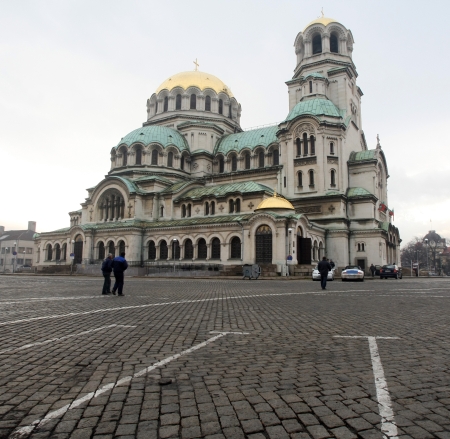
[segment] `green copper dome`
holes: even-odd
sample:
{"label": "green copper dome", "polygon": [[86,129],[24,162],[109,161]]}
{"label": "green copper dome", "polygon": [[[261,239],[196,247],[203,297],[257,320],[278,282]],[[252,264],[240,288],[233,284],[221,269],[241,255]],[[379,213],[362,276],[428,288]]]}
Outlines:
{"label": "green copper dome", "polygon": [[326,99],[315,98],[313,99],[303,100],[296,105],[291,111],[287,117],[286,121],[292,120],[299,116],[305,115],[320,116],[326,116],[338,118],[342,118],[345,114],[345,110],[339,110],[330,100]]}

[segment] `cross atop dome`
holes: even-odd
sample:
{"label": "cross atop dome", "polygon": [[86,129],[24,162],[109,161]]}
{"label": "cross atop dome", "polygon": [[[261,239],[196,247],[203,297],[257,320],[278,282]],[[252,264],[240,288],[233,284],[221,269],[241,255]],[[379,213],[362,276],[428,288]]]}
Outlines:
{"label": "cross atop dome", "polygon": [[198,71],[199,64],[197,58],[196,59],[193,63],[195,64],[195,71]]}

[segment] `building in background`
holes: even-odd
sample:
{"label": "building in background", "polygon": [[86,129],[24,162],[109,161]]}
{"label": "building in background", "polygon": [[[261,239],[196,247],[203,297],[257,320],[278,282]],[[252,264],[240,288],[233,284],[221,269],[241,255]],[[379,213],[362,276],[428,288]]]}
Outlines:
{"label": "building in background", "polygon": [[5,231],[4,227],[0,225],[0,272],[14,272],[17,267],[25,265],[33,266],[35,241],[33,239],[36,232],[36,222],[32,221],[28,221],[28,229],[24,230],[13,230]]}
{"label": "building in background", "polygon": [[269,271],[279,271],[287,259],[295,266],[309,270],[325,255],[334,260],[340,268],[352,263],[367,268],[371,263],[381,265],[399,260],[400,232],[392,223],[393,211],[388,208],[387,182],[389,175],[387,161],[378,138],[375,148],[369,149],[362,127],[361,106],[362,91],[357,84],[358,75],[352,57],[354,40],[351,31],[335,20],[323,17],[310,23],[296,37],[294,43],[296,57],[294,75],[286,84],[288,89],[288,111],[283,121],[276,125],[243,131],[240,125],[242,107],[227,85],[214,75],[196,70],[175,74],[163,82],[147,101],[147,117],[143,125],[125,136],[110,151],[111,168],[107,176],[88,191],[88,196],[79,209],[69,213],[71,226],[36,236],[36,263],[42,267],[63,263],[70,264],[69,254],[73,253],[75,263],[85,265],[97,263],[109,253],[127,252],[127,259],[141,264],[165,261],[191,262],[203,261],[229,266],[239,266],[243,263],[267,264]]}

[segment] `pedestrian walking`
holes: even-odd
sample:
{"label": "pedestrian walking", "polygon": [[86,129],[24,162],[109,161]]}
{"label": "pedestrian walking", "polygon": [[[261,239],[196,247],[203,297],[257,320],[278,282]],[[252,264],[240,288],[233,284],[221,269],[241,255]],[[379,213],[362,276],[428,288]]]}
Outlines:
{"label": "pedestrian walking", "polygon": [[103,261],[101,269],[103,274],[104,280],[104,282],[102,291],[102,295],[107,295],[111,294],[111,278],[112,266],[113,258],[111,252],[104,261]]}
{"label": "pedestrian walking", "polygon": [[318,267],[318,271],[320,272],[321,278],[321,286],[323,290],[326,289],[327,280],[328,274],[328,272],[332,270],[332,268],[326,257],[324,255],[323,260],[319,262]]}
{"label": "pedestrian walking", "polygon": [[375,276],[376,268],[372,263],[371,266],[369,268],[372,274],[372,278],[373,277]]}
{"label": "pedestrian walking", "polygon": [[333,260],[331,258],[329,262],[333,270],[335,268],[335,264]]}
{"label": "pedestrian walking", "polygon": [[112,262],[112,267],[114,274],[115,279],[115,283],[111,294],[116,294],[117,290],[119,296],[124,296],[123,292],[124,278],[124,271],[128,268],[128,264],[125,258],[125,252],[121,252],[120,256],[114,258]]}

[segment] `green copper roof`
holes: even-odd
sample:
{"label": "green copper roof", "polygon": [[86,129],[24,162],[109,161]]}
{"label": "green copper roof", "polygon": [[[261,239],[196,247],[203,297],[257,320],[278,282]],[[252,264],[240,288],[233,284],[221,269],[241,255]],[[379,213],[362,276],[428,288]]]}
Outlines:
{"label": "green copper roof", "polygon": [[155,181],[159,181],[164,183],[173,184],[173,181],[167,178],[161,176],[151,175],[146,175],[148,176],[144,176],[136,178],[132,181],[137,182],[142,182]]}
{"label": "green copper roof", "polygon": [[176,146],[180,151],[187,150],[189,151],[189,147],[184,137],[177,131],[173,129],[161,126],[152,125],[136,129],[121,139],[116,148],[117,148],[121,145],[125,144],[129,146],[136,142],[141,143],[146,146],[152,143],[158,143],[165,148],[170,145]]}
{"label": "green copper roof", "polygon": [[315,72],[307,74],[304,78],[305,80],[310,77],[316,78],[325,79],[325,75],[324,77],[322,74]]}
{"label": "green copper roof", "polygon": [[242,194],[260,192],[265,192],[271,194],[274,192],[269,188],[261,184],[250,181],[249,182],[239,183],[232,183],[221,185],[198,188],[194,188],[186,192],[174,201],[186,200],[184,199],[197,200],[210,196],[220,198],[232,193],[238,193]]}
{"label": "green copper roof", "polygon": [[266,127],[233,134],[222,137],[216,145],[214,152],[215,154],[220,153],[227,154],[231,151],[236,151],[238,152],[245,148],[249,148],[252,150],[258,146],[262,146],[266,147],[273,143],[277,143],[278,141],[275,133],[278,131],[278,126],[274,126]]}
{"label": "green copper roof", "polygon": [[347,196],[348,198],[362,196],[368,196],[366,195],[372,196],[372,194],[370,192],[363,188],[358,187],[354,187],[352,188],[348,188],[347,191]]}
{"label": "green copper roof", "polygon": [[345,110],[339,110],[330,100],[321,98],[316,98],[314,99],[304,100],[298,103],[291,111],[287,117],[285,121],[289,121],[303,115],[322,116],[326,116],[338,118],[342,118],[345,114]]}
{"label": "green copper roof", "polygon": [[[194,183],[194,181],[183,181],[175,183],[161,191],[162,194],[167,193],[174,193],[178,192],[184,188],[185,187],[193,183]],[[196,182],[195,183],[199,184],[200,183]]]}
{"label": "green copper roof", "polygon": [[349,161],[351,162],[360,161],[371,160],[375,160],[377,159],[376,154],[376,150],[374,149],[372,150],[368,150],[356,152],[353,151],[350,155]]}
{"label": "green copper roof", "polygon": [[342,193],[338,191],[334,190],[329,190],[331,191],[327,191],[325,195],[327,196],[342,195]]}

